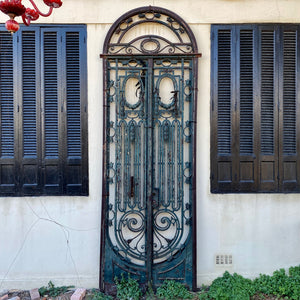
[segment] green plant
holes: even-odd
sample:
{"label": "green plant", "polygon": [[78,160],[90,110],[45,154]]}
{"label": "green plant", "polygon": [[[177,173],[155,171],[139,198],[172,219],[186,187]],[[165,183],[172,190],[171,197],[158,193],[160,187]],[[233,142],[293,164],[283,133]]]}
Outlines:
{"label": "green plant", "polygon": [[251,296],[255,295],[255,290],[252,282],[250,279],[246,279],[242,276],[235,273],[232,276],[227,270],[223,275],[223,276],[218,278],[213,281],[208,291],[204,291],[198,295],[201,300],[207,299],[228,300],[249,300]]}
{"label": "green plant", "polygon": [[96,289],[93,289],[91,292],[91,294],[88,294],[86,297],[87,300],[113,300],[113,297],[105,294]]}
{"label": "green plant", "polygon": [[270,299],[267,297],[272,297],[272,299],[285,299],[300,300],[300,266],[295,267],[290,267],[288,275],[284,269],[282,269],[275,271],[272,276],[268,275],[262,274],[257,278],[252,281],[241,276],[236,273],[232,275],[226,271],[222,277],[215,279],[209,288],[202,288],[201,292],[197,293],[200,300],[209,300],[213,299],[220,300],[237,300],[260,299]]}
{"label": "green plant", "polygon": [[49,281],[48,286],[46,287],[44,286],[39,289],[39,292],[41,296],[43,296],[47,295],[51,297],[56,297],[62,294],[67,292],[70,289],[75,287],[73,286],[65,286],[55,287],[55,285],[51,282],[53,281]]}
{"label": "green plant", "polygon": [[300,300],[300,266],[297,267],[291,267],[288,274],[286,274],[286,270],[282,269],[275,271],[272,276],[262,274],[257,278],[253,281],[255,286],[256,290],[262,293],[270,295],[271,294],[275,295],[279,297],[288,297],[288,299]]}
{"label": "green plant", "polygon": [[179,282],[177,282],[173,280],[165,280],[161,286],[157,288],[157,294],[158,298],[167,300],[184,299],[192,299],[193,297],[186,287]]}
{"label": "green plant", "polygon": [[115,277],[115,281],[117,288],[117,298],[120,300],[139,300],[142,295],[142,294],[141,290],[137,281],[131,278],[129,273],[127,279],[126,279],[122,273],[120,281],[117,277]]}

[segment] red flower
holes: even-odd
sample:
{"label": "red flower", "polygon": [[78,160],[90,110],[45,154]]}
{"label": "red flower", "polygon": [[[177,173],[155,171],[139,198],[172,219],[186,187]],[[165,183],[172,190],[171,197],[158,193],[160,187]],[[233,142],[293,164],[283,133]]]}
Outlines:
{"label": "red flower", "polygon": [[7,14],[11,17],[13,18],[20,15],[24,14],[24,13],[26,9],[24,5],[22,5],[21,0],[3,0],[5,1],[0,1],[0,9],[3,13]]}
{"label": "red flower", "polygon": [[60,0],[43,0],[46,5],[54,8],[58,8],[62,5],[62,1]]}
{"label": "red flower", "polygon": [[8,31],[12,33],[14,33],[19,30],[19,26],[20,27],[18,22],[12,19],[11,19],[7,21],[6,20],[5,26]]}
{"label": "red flower", "polygon": [[36,10],[28,8],[26,8],[26,10],[24,14],[22,16],[23,21],[26,26],[29,26],[32,20],[33,21],[34,21],[38,19],[39,18],[39,14]]}
{"label": "red flower", "polygon": [[27,8],[26,9],[26,10],[24,14],[26,19],[31,19],[29,20],[34,21],[38,19],[39,17],[39,15],[37,11],[33,9]]}

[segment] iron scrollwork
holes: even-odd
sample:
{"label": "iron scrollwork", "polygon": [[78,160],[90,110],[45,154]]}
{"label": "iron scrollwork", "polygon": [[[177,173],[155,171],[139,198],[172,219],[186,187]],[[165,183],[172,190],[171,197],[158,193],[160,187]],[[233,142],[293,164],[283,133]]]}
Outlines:
{"label": "iron scrollwork", "polygon": [[[148,274],[152,273],[156,281],[173,277],[182,278],[191,286],[191,279],[188,274],[192,267],[191,249],[192,245],[192,164],[191,166],[193,125],[190,121],[192,119],[194,104],[193,100],[194,62],[197,52],[197,48],[193,34],[184,21],[173,13],[159,8],[149,7],[135,10],[123,16],[111,29],[105,42],[104,55],[107,68],[106,94],[107,114],[106,137],[107,145],[106,181],[107,201],[104,255],[104,281],[113,284],[113,278],[120,272],[128,272],[137,276],[143,281],[149,280]],[[149,273],[149,260],[153,271]],[[150,244],[151,256],[148,255]]]}
{"label": "iron scrollwork", "polygon": [[[193,46],[187,31],[183,28],[185,27],[176,20],[162,13],[153,13],[150,8],[149,13],[134,15],[136,16],[129,17],[121,23],[115,31],[114,36],[108,46],[108,54],[124,54],[128,55],[139,54],[188,54],[193,53]],[[164,37],[151,34],[152,35],[145,35],[132,39],[127,39],[131,32],[133,32],[136,26],[140,26],[142,24],[157,24],[166,29],[165,30],[170,32],[170,36],[176,37],[176,40],[170,40]]]}
{"label": "iron scrollwork", "polygon": [[[146,218],[147,185],[146,180],[148,171],[151,167],[145,156],[147,142],[153,149],[153,169],[154,185],[160,187],[153,191],[153,222],[152,226],[153,234],[153,258],[156,263],[170,260],[183,250],[190,235],[190,228],[189,224],[191,216],[190,206],[185,205],[190,202],[189,197],[185,197],[185,186],[189,180],[189,169],[184,160],[184,148],[182,143],[183,139],[187,140],[190,135],[189,121],[184,122],[184,99],[185,95],[183,81],[181,77],[185,70],[189,71],[190,65],[189,61],[174,60],[170,61],[159,61],[154,65],[153,84],[153,111],[154,119],[151,129],[153,133],[153,144],[149,144],[148,135],[148,116],[146,112],[145,97],[149,98],[151,91],[147,89],[147,66],[144,62],[128,60],[123,60],[116,64],[111,64],[111,74],[119,74],[112,82],[116,82],[115,87],[115,121],[110,123],[113,129],[109,140],[115,149],[111,158],[114,162],[114,179],[112,183],[115,191],[113,204],[109,214],[111,227],[109,236],[115,252],[122,259],[142,266],[147,259],[146,250]],[[131,79],[130,92],[126,92]],[[165,81],[166,86],[161,82]],[[164,89],[164,94],[160,92]],[[189,107],[189,103],[185,105]]]}

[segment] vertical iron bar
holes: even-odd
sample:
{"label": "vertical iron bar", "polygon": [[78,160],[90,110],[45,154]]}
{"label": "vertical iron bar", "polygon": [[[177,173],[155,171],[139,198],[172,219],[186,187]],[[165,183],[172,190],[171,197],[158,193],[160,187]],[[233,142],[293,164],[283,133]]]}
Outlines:
{"label": "vertical iron bar", "polygon": [[198,62],[197,58],[193,58],[192,63],[191,61],[192,67],[192,74],[191,79],[193,83],[192,92],[193,90],[192,98],[192,102],[190,107],[192,111],[193,128],[192,153],[192,167],[193,165],[192,174],[192,196],[191,200],[192,208],[192,264],[192,290],[196,292],[197,284],[197,280],[196,276],[197,272],[197,257],[196,253],[197,247],[197,235],[196,230],[197,226],[196,213],[196,174],[197,166],[196,161],[197,129],[197,106],[198,84]]}
{"label": "vertical iron bar", "polygon": [[[101,291],[105,290],[104,272],[105,262],[105,249],[106,221],[106,214],[108,205],[109,185],[108,187],[107,176],[108,172],[107,168],[109,159],[109,147],[107,147],[107,140],[106,129],[108,125],[109,121],[110,107],[108,106],[107,93],[106,89],[104,87],[102,96],[103,98],[103,110],[102,114],[103,122],[102,134],[103,146],[102,169],[102,201],[101,224],[101,231],[100,238],[101,244],[100,257],[99,280],[99,287]],[[103,62],[103,86],[106,87],[109,79],[109,75],[108,68],[109,65],[108,60],[104,59]]]}
{"label": "vertical iron bar", "polygon": [[146,146],[148,167],[146,177],[147,175],[147,193],[146,222],[147,220],[146,229],[146,264],[147,280],[148,286],[152,286],[152,277],[153,255],[153,214],[152,199],[153,201],[152,181],[153,171],[152,173],[153,165],[153,154],[152,150],[153,138],[153,129],[152,104],[152,100],[153,70],[153,59],[149,58],[148,61],[148,71],[147,92],[148,96],[146,106],[147,104],[147,109],[146,113],[147,119],[146,124],[147,131],[146,138]]}

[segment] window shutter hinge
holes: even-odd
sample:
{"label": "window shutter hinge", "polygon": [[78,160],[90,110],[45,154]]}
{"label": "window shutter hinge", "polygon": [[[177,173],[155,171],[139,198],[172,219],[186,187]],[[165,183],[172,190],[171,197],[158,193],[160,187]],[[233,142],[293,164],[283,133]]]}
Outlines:
{"label": "window shutter hinge", "polygon": [[19,43],[19,36],[17,36],[17,43]]}
{"label": "window shutter hinge", "polygon": [[214,111],[214,101],[212,101],[212,111]]}

